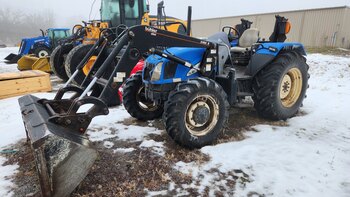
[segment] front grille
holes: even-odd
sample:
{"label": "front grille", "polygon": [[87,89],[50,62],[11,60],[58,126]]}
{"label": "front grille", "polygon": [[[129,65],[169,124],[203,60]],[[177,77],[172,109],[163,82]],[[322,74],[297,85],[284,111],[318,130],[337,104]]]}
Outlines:
{"label": "front grille", "polygon": [[177,63],[173,61],[169,61],[165,63],[164,66],[164,79],[170,79],[175,77],[175,75],[177,68]]}
{"label": "front grille", "polygon": [[151,80],[151,72],[155,66],[155,65],[148,62],[145,63],[144,74],[144,80],[149,81]]}
{"label": "front grille", "polygon": [[24,51],[26,44],[27,43],[23,40],[21,43],[19,51],[19,54],[22,54]]}

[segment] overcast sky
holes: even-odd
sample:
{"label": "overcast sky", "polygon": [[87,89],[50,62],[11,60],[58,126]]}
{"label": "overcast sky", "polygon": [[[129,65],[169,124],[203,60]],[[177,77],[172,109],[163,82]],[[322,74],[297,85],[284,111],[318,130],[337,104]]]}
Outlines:
{"label": "overcast sky", "polygon": [[[193,19],[197,19],[217,17],[242,15],[269,12],[275,12],[305,9],[341,6],[346,5],[350,6],[350,0],[165,0],[166,15],[184,19],[186,19],[187,13],[187,6],[191,5],[193,8]],[[0,0],[0,7],[14,9],[21,11],[34,13],[38,11],[43,11],[47,9],[51,10],[56,16],[56,22],[57,26],[71,25],[82,20],[88,20],[91,6],[94,0]],[[100,0],[96,0],[92,14],[91,19],[99,19],[99,14]],[[156,5],[161,0],[149,0],[151,7],[151,13],[156,14]]]}

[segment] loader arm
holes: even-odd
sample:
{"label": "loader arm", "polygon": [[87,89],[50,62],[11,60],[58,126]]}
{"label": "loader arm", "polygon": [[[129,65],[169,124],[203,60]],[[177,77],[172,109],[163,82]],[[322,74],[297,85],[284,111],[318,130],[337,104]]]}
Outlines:
{"label": "loader arm", "polygon": [[[44,196],[67,196],[75,189],[88,173],[97,156],[97,152],[93,148],[89,146],[89,142],[85,134],[87,129],[93,118],[99,115],[107,115],[109,112],[106,100],[113,98],[120,99],[115,95],[126,77],[129,76],[134,66],[145,54],[150,53],[150,49],[154,52],[158,49],[163,49],[169,47],[185,47],[204,48],[207,50],[206,57],[213,56],[217,56],[217,45],[214,43],[146,26],[134,26],[127,30],[118,39],[118,40],[106,59],[103,53],[107,52],[106,46],[110,43],[107,38],[102,37],[95,44],[91,50],[82,60],[75,72],[64,87],[59,89],[54,99],[41,99],[31,95],[27,95],[19,99],[22,115],[26,130],[28,140],[29,140],[34,153],[42,194]],[[82,85],[78,86],[68,84],[82,69],[85,63],[97,48],[100,50],[96,60],[89,73],[86,77]],[[92,105],[86,112],[79,112],[80,107],[87,104]],[[206,62],[208,58],[203,58],[202,65],[215,64],[214,61]],[[73,93],[68,99],[64,98],[65,93],[69,92]],[[98,89],[102,86],[102,90]]]}
{"label": "loader arm", "polygon": [[[202,48],[206,48],[209,54],[211,49],[216,49],[217,45],[211,42],[163,30],[147,26],[134,26],[127,31],[125,35],[121,38],[117,45],[97,72],[93,78],[97,81],[101,77],[108,67],[112,63],[115,58],[120,52],[125,45],[126,49],[120,60],[119,60],[106,85],[100,97],[104,101],[108,95],[108,90],[112,85],[114,90],[118,90],[123,83],[125,77],[129,76],[133,68],[139,60],[145,54],[149,54],[152,48],[161,49],[172,47],[183,47]],[[203,62],[204,65],[206,62]]]}

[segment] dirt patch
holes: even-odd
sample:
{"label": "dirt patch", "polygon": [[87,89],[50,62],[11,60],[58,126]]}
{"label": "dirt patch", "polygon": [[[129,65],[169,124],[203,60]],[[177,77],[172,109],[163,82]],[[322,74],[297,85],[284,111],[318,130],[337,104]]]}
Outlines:
{"label": "dirt patch", "polygon": [[[199,174],[198,177],[194,177],[190,174],[181,172],[174,168],[177,162],[192,163],[197,166],[201,166],[209,161],[210,157],[198,150],[188,150],[176,144],[167,134],[164,130],[164,123],[160,120],[145,122],[138,121],[132,118],[129,118],[117,123],[126,125],[149,126],[153,126],[160,130],[160,134],[151,134],[146,137],[147,140],[152,140],[156,142],[162,142],[164,149],[164,155],[159,155],[150,148],[143,148],[139,145],[143,142],[125,141],[113,138],[107,140],[114,143],[107,149],[103,141],[92,143],[93,147],[98,150],[99,156],[88,175],[71,196],[75,197],[86,196],[144,196],[148,194],[155,196],[208,196],[212,195],[219,196],[233,195],[238,181],[241,185],[251,181],[249,176],[239,169],[224,173],[220,172],[216,167]],[[18,164],[20,167],[14,179],[15,184],[19,186],[13,189],[15,196],[38,196],[39,187],[34,163],[34,159],[29,146],[24,140],[9,149],[16,149],[16,153],[4,155],[9,159],[6,164]],[[245,131],[252,130],[252,126],[259,124],[266,124],[280,126],[286,126],[286,122],[282,121],[270,121],[259,118],[251,104],[247,104],[245,107],[233,108],[230,111],[230,120],[227,128],[225,132],[216,143],[243,140]],[[201,186],[201,181],[209,174],[214,177],[213,182],[211,187],[207,186],[203,189],[199,189]],[[133,152],[121,152],[115,151],[119,148],[133,148]],[[94,128],[93,132],[97,132],[104,128]]]}
{"label": "dirt patch", "polygon": [[307,54],[308,53],[318,53],[326,55],[344,56],[350,56],[350,49],[335,48],[331,47],[306,47]]}
{"label": "dirt patch", "polygon": [[8,150],[13,150],[9,153],[0,155],[8,158],[4,165],[14,165],[16,164],[20,166],[13,180],[17,188],[13,188],[14,196],[40,197],[39,193],[40,189],[39,182],[36,172],[36,166],[35,168],[34,158],[30,147],[26,140],[21,140],[16,144],[9,147]]}

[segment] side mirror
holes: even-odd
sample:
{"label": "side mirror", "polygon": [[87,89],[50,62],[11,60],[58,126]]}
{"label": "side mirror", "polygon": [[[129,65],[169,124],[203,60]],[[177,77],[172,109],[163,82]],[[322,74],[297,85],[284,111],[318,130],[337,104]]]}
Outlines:
{"label": "side mirror", "polygon": [[158,3],[157,16],[159,18],[161,18],[163,15],[164,1],[162,1]]}

